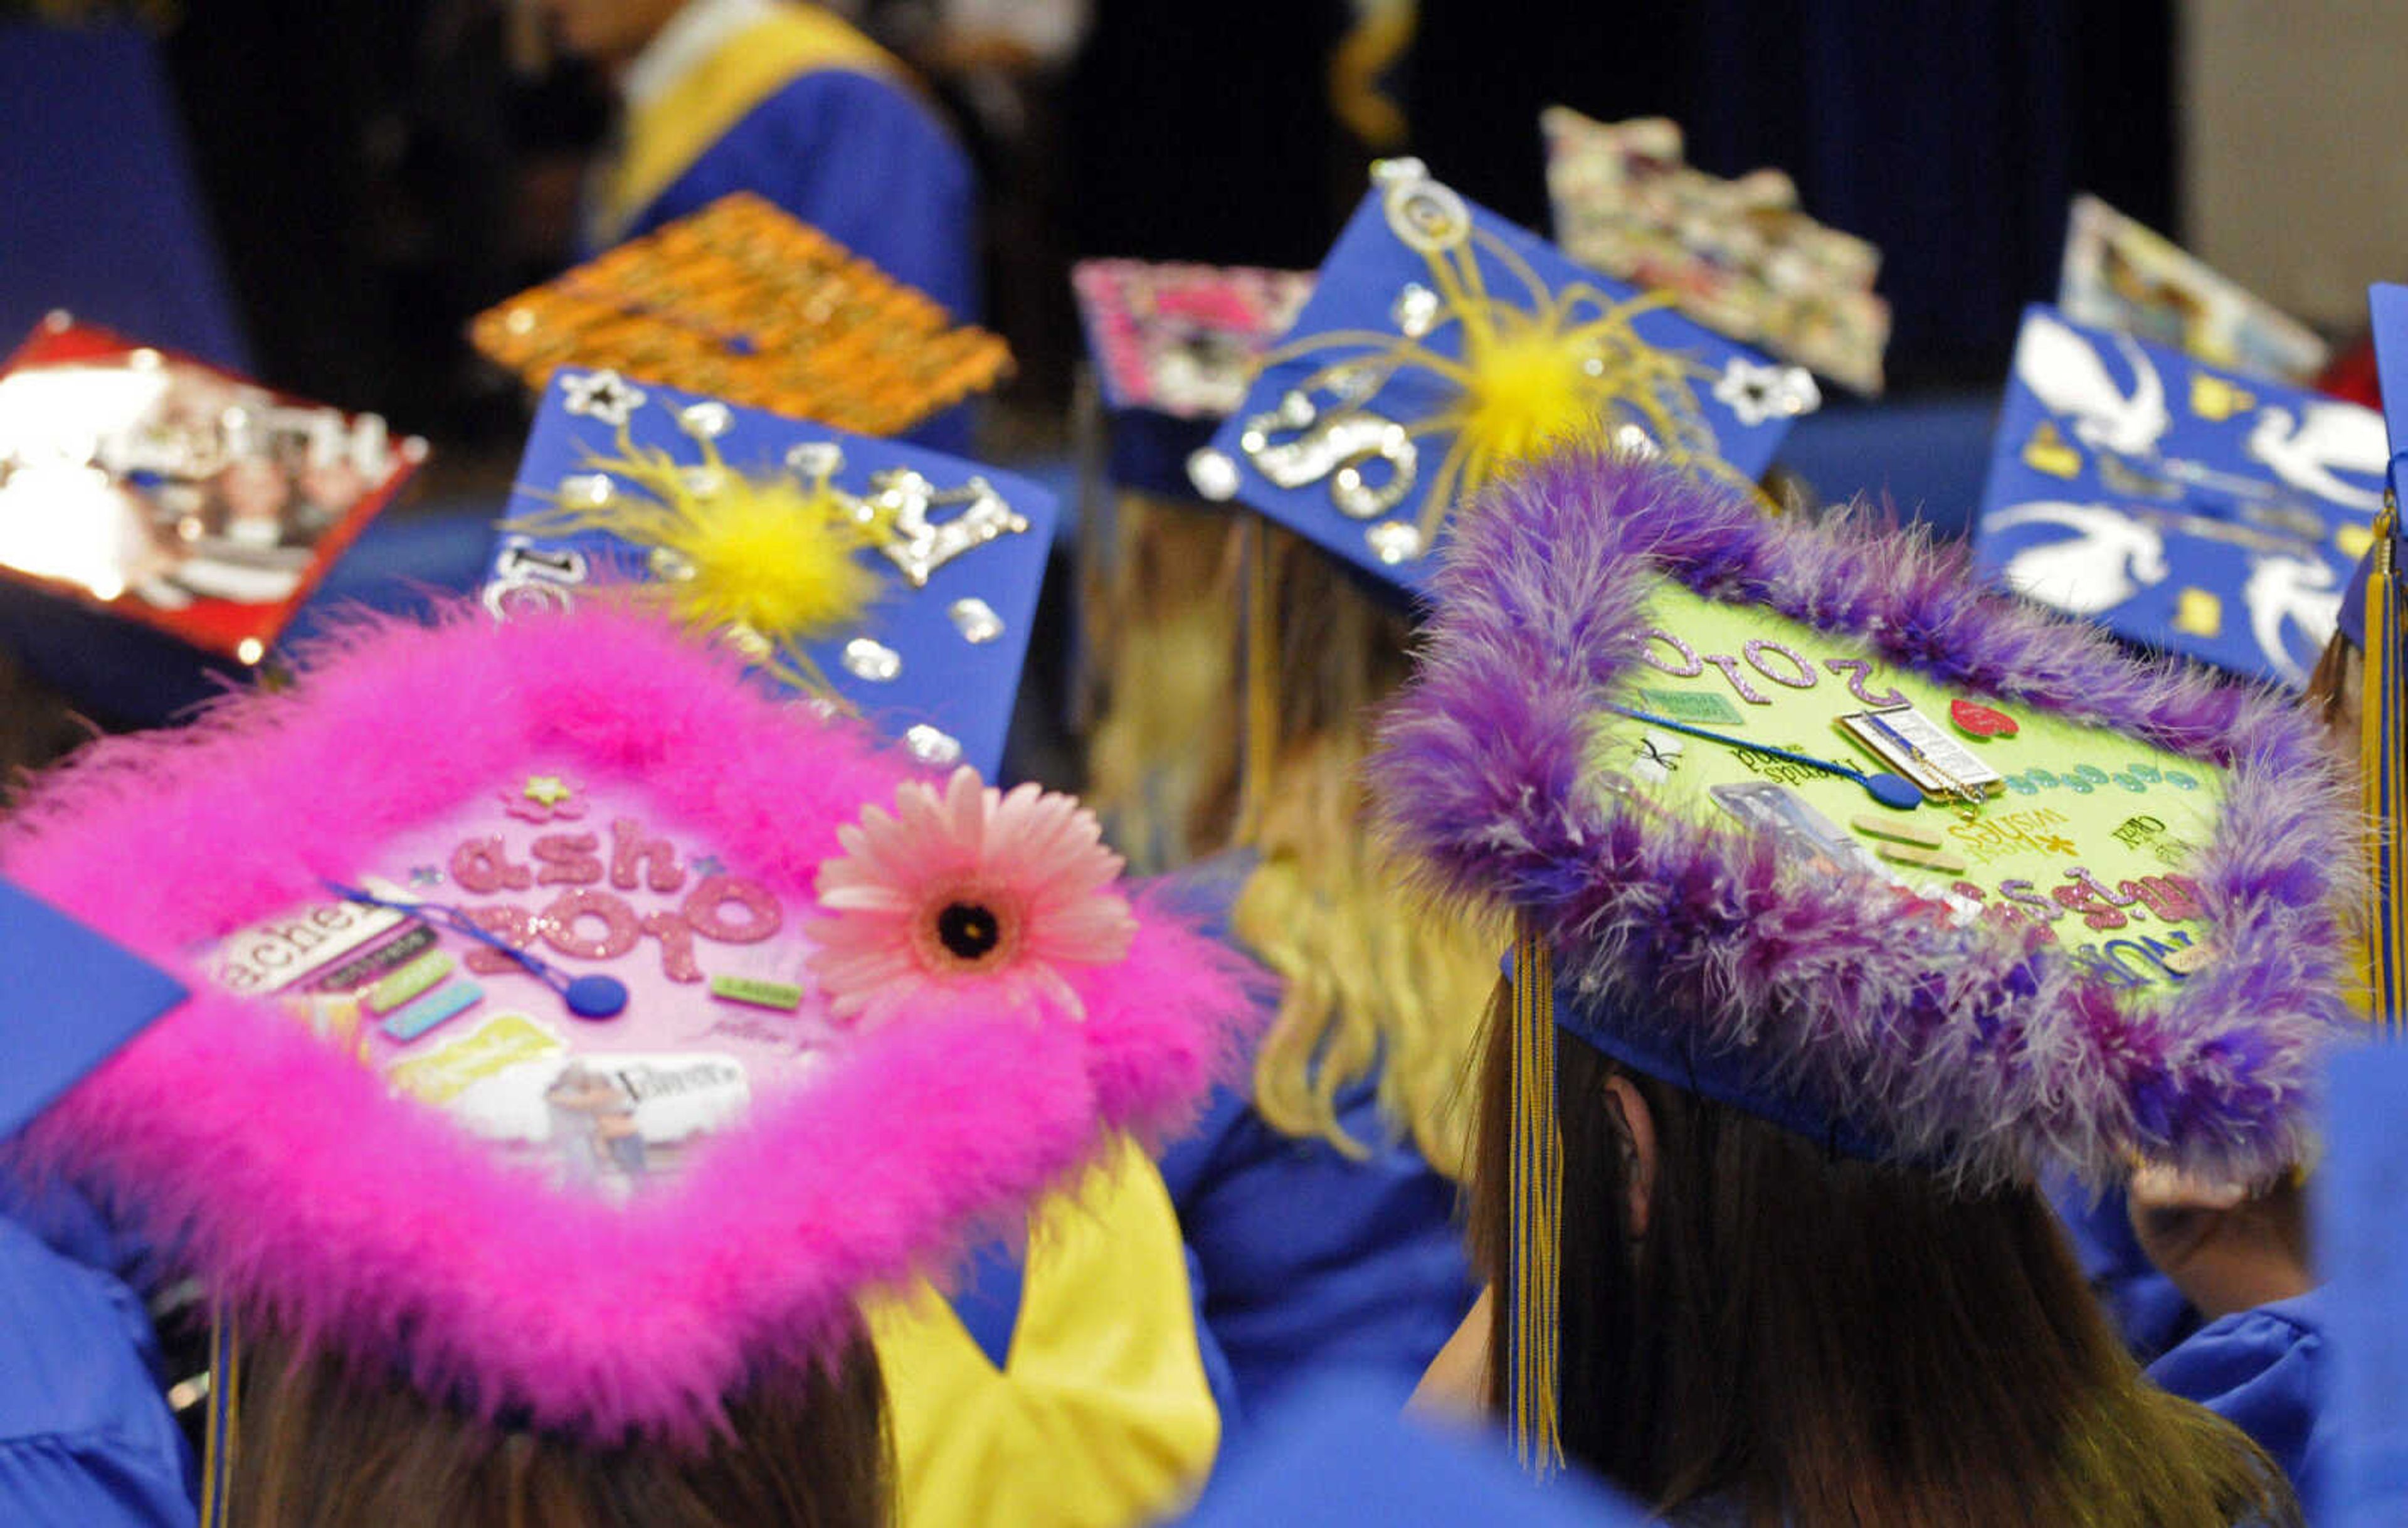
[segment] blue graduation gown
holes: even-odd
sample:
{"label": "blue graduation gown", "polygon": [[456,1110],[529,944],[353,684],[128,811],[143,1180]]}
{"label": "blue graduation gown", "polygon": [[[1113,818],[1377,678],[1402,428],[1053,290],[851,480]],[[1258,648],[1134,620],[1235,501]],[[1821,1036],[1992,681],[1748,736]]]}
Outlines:
{"label": "blue graduation gown", "polygon": [[2321,1290],[2208,1322],[2147,1259],[2130,1227],[2126,1198],[2119,1189],[2093,1201],[2076,1185],[2059,1182],[2048,1190],[2085,1273],[2127,1347],[2160,1388],[2207,1407],[2247,1433],[2286,1473],[2302,1501],[2314,1507],[2326,1445],[2322,1405],[2329,1356],[2323,1334]]}
{"label": "blue graduation gown", "polygon": [[[1477,1291],[1454,1216],[1455,1189],[1378,1110],[1375,1079],[1363,1078],[1340,1092],[1338,1118],[1352,1137],[1373,1148],[1368,1160],[1349,1159],[1325,1139],[1288,1137],[1261,1117],[1244,1091],[1217,1088],[1196,1130],[1164,1152],[1160,1164],[1195,1258],[1206,1324],[1228,1362],[1240,1405],[1251,1415],[1298,1380],[1341,1373],[1387,1391],[1399,1405],[1469,1310]],[[1228,854],[1162,879],[1171,897],[1227,940],[1229,912],[1252,865],[1252,857]]]}
{"label": "blue graduation gown", "polygon": [[55,1192],[31,1203],[0,1175],[0,1522],[107,1528],[188,1528],[197,1521],[194,1463],[161,1391],[158,1342],[142,1302],[126,1280],[139,1252],[122,1242],[83,1199]]}
{"label": "blue graduation gown", "polygon": [[2324,1290],[2318,1290],[2210,1321],[2149,1365],[2148,1377],[2169,1391],[2202,1405],[2247,1433],[2286,1473],[2302,1503],[2314,1511],[2330,1443],[2323,1405],[2331,1359],[2324,1335]]}

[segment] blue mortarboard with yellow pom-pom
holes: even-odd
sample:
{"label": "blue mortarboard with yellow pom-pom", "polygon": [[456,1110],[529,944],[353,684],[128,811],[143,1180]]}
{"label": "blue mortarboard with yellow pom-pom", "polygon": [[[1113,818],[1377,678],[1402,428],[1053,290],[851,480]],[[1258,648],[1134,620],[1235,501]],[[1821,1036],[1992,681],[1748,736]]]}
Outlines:
{"label": "blue mortarboard with yellow pom-pom", "polygon": [[2027,310],[1997,430],[1974,543],[1978,563],[1994,577],[2042,603],[2094,620],[2125,640],[2249,676],[2302,685],[2329,635],[2353,563],[2367,550],[2389,454],[2380,416],[2358,405],[2197,361],[2171,348],[2125,334],[2083,327],[2037,304]]}
{"label": "blue mortarboard with yellow pom-pom", "polygon": [[497,617],[531,602],[568,605],[595,582],[624,582],[743,652],[764,671],[798,693],[851,707],[929,764],[968,763],[992,779],[1000,759],[1056,516],[1054,496],[1026,480],[910,445],[849,433],[599,370],[559,369],[546,390],[502,526],[482,598]]}
{"label": "blue mortarboard with yellow pom-pom", "polygon": [[1469,203],[1412,159],[1376,165],[1373,186],[1325,261],[1312,295],[1285,339],[1268,351],[1243,404],[1189,465],[1196,487],[1208,497],[1240,500],[1384,584],[1419,593],[1447,519],[1504,468],[1551,442],[1591,434],[1742,483],[1762,473],[1792,421],[1820,402],[1813,380],[1800,368],[1774,364],[1708,331],[1674,310],[1669,294],[1643,294],[1578,268],[1541,239]]}

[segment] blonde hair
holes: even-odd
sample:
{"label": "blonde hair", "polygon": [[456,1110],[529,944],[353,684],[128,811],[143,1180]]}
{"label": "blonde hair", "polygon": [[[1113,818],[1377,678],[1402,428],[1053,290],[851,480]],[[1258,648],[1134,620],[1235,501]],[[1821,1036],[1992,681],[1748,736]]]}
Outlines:
{"label": "blonde hair", "polygon": [[1502,933],[1439,913],[1406,889],[1407,877],[1373,836],[1359,772],[1375,707],[1404,680],[1412,626],[1308,542],[1243,514],[1181,508],[1134,496],[1123,499],[1111,566],[1089,592],[1090,641],[1110,693],[1093,733],[1088,795],[1135,860],[1157,871],[1230,846],[1258,857],[1231,911],[1234,938],[1284,983],[1280,1009],[1255,1056],[1252,1102],[1264,1119],[1289,1136],[1323,1138],[1350,1157],[1370,1151],[1340,1124],[1338,1095],[1375,1074],[1380,1109],[1441,1173],[1460,1177],[1469,1138],[1466,1072]]}

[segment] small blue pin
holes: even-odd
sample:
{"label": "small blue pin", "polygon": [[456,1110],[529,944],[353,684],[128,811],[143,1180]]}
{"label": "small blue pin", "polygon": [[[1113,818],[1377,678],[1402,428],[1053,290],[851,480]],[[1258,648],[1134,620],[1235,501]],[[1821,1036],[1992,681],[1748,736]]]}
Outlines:
{"label": "small blue pin", "polygon": [[571,1013],[582,1018],[598,1019],[612,1017],[624,1011],[628,1002],[628,993],[624,985],[614,977],[595,973],[576,977],[559,990]]}

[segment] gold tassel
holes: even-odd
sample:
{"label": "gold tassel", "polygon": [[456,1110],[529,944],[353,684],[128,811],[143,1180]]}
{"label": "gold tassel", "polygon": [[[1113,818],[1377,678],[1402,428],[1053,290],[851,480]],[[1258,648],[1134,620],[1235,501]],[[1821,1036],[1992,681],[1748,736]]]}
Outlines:
{"label": "gold tassel", "polygon": [[2397,504],[2389,496],[2376,522],[2365,604],[2363,665],[2360,713],[2360,772],[2369,822],[2372,913],[2370,930],[2372,1010],[2378,1031],[2386,1038],[2400,1038],[2403,1018],[2403,987],[2408,987],[2408,887],[2402,887],[2400,833],[2408,822],[2408,757],[2403,757],[2403,729],[2408,729],[2408,696],[2401,692],[2403,643],[2392,538],[2396,528]]}
{"label": "gold tassel", "polygon": [[1561,1141],[1556,1109],[1555,1048],[1551,952],[1532,915],[1521,916],[1515,945],[1511,1045],[1512,1153],[1509,1186],[1512,1221],[1511,1424],[1519,1457],[1541,1479],[1555,1472],[1562,1461],[1558,1422],[1559,1252]]}
{"label": "gold tassel", "polygon": [[239,1343],[233,1316],[221,1312],[214,1320],[211,1335],[210,1386],[199,1528],[223,1528],[231,1517],[231,1491],[237,1437],[236,1416],[240,1380]]}
{"label": "gold tassel", "polygon": [[1245,596],[1244,664],[1246,703],[1243,768],[1236,841],[1246,845],[1260,843],[1277,757],[1280,715],[1278,632],[1270,530],[1258,517],[1249,515],[1244,532],[1247,582]]}

